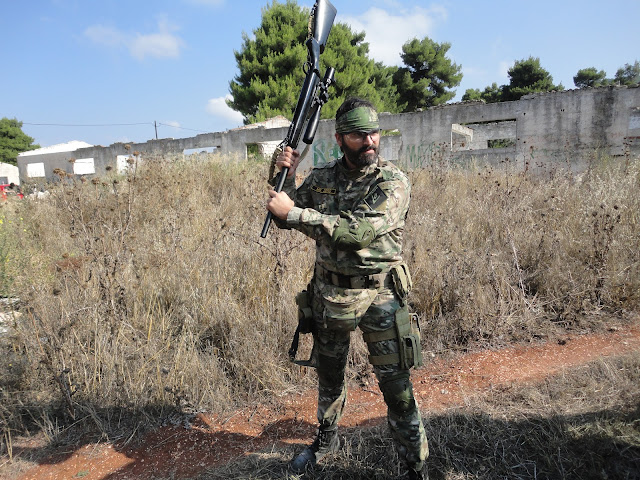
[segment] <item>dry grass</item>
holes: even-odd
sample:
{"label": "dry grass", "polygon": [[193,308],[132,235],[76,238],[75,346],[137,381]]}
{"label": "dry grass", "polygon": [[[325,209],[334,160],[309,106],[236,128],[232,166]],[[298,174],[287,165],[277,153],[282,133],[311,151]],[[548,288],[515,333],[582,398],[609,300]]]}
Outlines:
{"label": "dry grass", "polygon": [[[313,244],[299,233],[271,229],[267,240],[258,239],[264,216],[266,165],[209,156],[204,162],[149,157],[129,177],[106,177],[91,183],[63,177],[46,201],[9,202],[2,206],[0,232],[0,290],[4,296],[19,298],[19,317],[9,322],[7,335],[2,336],[0,416],[3,432],[3,450],[8,452],[11,435],[36,429],[48,431],[53,439],[69,424],[89,425],[111,439],[178,412],[185,415],[201,410],[218,412],[304,385],[309,380],[289,364],[286,355],[296,320],[294,296],[308,282],[313,262]],[[413,173],[413,201],[407,228],[406,255],[413,272],[415,288],[410,299],[423,324],[424,348],[436,352],[523,340],[568,328],[599,328],[603,318],[637,310],[640,302],[640,163],[609,164],[580,175],[556,172],[535,176],[511,172],[506,168],[432,168]],[[365,345],[358,340],[352,353],[351,376],[367,371]]]}
{"label": "dry grass", "polygon": [[427,169],[414,174],[413,209],[409,218],[407,253],[412,266],[416,287],[412,298],[415,309],[423,315],[431,348],[437,351],[484,341],[507,343],[551,334],[556,328],[591,328],[598,324],[597,314],[604,312],[620,314],[637,309],[640,304],[640,246],[639,241],[640,197],[634,193],[640,185],[639,166],[624,164],[605,165],[591,169],[579,176],[563,171],[550,171],[535,176],[510,172],[508,166],[497,169],[481,167],[455,170]]}

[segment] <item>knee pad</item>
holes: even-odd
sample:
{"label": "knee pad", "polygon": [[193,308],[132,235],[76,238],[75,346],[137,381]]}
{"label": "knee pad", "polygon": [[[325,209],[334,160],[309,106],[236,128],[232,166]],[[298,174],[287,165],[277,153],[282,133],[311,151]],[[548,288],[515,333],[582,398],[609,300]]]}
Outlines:
{"label": "knee pad", "polygon": [[412,412],[416,409],[416,405],[413,394],[412,385],[408,373],[391,376],[391,378],[384,380],[380,382],[380,388],[382,391],[384,399],[390,411],[397,415],[402,416],[408,413]]}

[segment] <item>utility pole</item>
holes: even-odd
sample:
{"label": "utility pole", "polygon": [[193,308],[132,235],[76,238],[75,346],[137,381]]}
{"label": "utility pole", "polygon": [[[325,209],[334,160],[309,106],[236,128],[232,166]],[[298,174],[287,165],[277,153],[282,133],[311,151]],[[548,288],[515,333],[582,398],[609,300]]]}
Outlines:
{"label": "utility pole", "polygon": [[157,124],[156,120],[155,122],[154,120],[155,136],[156,140],[158,139]]}

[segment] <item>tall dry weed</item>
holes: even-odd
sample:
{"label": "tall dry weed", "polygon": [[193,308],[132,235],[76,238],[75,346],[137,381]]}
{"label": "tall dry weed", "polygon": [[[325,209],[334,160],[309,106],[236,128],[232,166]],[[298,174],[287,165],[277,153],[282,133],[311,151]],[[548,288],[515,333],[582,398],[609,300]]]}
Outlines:
{"label": "tall dry weed", "polygon": [[580,175],[562,170],[551,170],[544,174],[532,175],[513,172],[506,167],[434,168],[413,172],[413,205],[407,229],[407,254],[412,264],[415,286],[412,301],[425,320],[428,340],[435,350],[482,341],[498,343],[548,335],[556,327],[582,328],[589,318],[602,314],[620,314],[637,309],[640,304],[640,231],[638,226],[640,199],[636,193],[640,180],[640,166],[636,163],[619,165],[615,164],[592,169]]}
{"label": "tall dry weed", "polygon": [[[285,357],[295,321],[294,295],[307,281],[305,270],[293,267],[310,263],[311,245],[273,227],[270,237],[260,246],[258,225],[264,215],[264,168],[251,163],[242,165],[217,159],[200,163],[148,158],[135,174],[86,182],[64,176],[44,202],[24,202],[21,213],[26,225],[19,254],[32,258],[11,285],[11,294],[21,299],[22,321],[13,324],[3,346],[17,353],[20,361],[3,366],[15,376],[6,404],[14,411],[22,409],[61,410],[73,420],[103,408],[122,409],[134,413],[151,407],[167,411],[174,409],[187,413],[203,409],[220,412],[242,402],[253,401],[285,390],[299,371],[290,367]],[[20,425],[20,419],[14,415],[12,425]]]}
{"label": "tall dry weed", "polygon": [[[62,174],[45,201],[23,201],[4,206],[0,237],[0,267],[3,295],[19,298],[19,316],[9,325],[2,341],[2,417],[4,431],[23,428],[30,422],[43,425],[53,418],[90,419],[104,431],[139,413],[166,417],[169,413],[220,412],[243,403],[272,398],[314,377],[288,363],[287,352],[297,318],[294,298],[312,275],[314,244],[298,232],[280,231],[273,225],[266,240],[258,238],[265,214],[265,165],[212,156],[197,160],[148,158],[127,176],[110,176],[85,182]],[[523,175],[504,168],[472,167],[464,170],[439,166],[412,173],[413,199],[406,232],[406,256],[415,279],[411,302],[423,324],[424,346],[432,351],[521,340],[549,333],[554,328],[585,328],[584,318],[602,313],[615,314],[637,309],[640,301],[638,205],[639,168],[637,161],[622,168],[611,164],[582,174]],[[356,336],[350,360],[350,375],[368,374],[365,344]]]}

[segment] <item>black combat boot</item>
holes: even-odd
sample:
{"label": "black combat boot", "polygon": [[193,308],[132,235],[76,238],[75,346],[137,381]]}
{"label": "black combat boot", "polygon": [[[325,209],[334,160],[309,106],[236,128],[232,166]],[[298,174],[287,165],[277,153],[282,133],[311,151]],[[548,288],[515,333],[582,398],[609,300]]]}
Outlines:
{"label": "black combat boot", "polygon": [[331,429],[327,429],[320,427],[316,438],[312,444],[307,447],[290,462],[290,469],[293,473],[298,474],[304,473],[308,467],[312,467],[322,459],[326,455],[338,451],[340,445],[340,441],[337,432],[337,426]]}
{"label": "black combat boot", "polygon": [[415,469],[410,467],[408,471],[408,479],[411,480],[428,480],[428,473],[424,472],[423,469]]}

